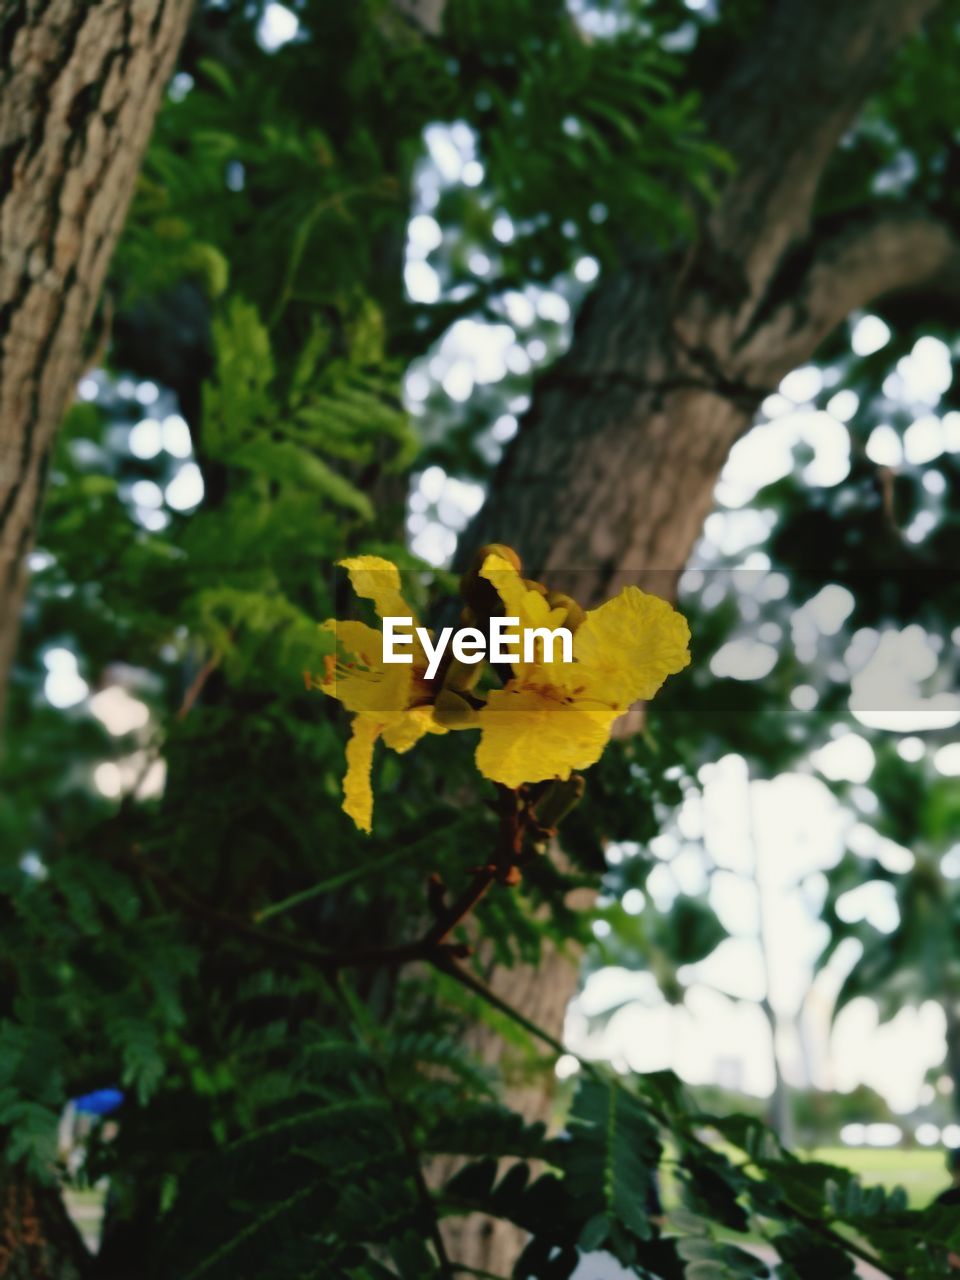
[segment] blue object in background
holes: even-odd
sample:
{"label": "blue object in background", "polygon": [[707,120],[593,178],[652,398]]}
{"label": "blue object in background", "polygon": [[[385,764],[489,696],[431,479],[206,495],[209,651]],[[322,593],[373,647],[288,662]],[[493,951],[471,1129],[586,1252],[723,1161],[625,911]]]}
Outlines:
{"label": "blue object in background", "polygon": [[77,1113],[99,1116],[106,1116],[117,1110],[124,1101],[124,1094],[116,1088],[106,1088],[93,1091],[72,1100]]}

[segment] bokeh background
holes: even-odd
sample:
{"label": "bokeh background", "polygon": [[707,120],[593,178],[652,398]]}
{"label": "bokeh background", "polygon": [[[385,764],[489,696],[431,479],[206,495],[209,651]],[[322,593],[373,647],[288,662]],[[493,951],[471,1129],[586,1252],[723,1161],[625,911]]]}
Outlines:
{"label": "bokeh background", "polygon": [[[389,913],[436,865],[449,873],[459,854],[445,830],[470,765],[441,745],[377,766],[378,831],[362,853],[338,806],[344,723],[303,693],[302,668],[317,667],[316,623],[345,601],[331,563],[357,540],[395,556],[424,604],[449,592],[478,515],[543,377],[569,350],[577,318],[624,257],[627,233],[653,246],[684,236],[727,172],[698,125],[699,100],[758,17],[747,0],[453,6],[440,52],[405,66],[383,18],[319,3],[220,4],[202,4],[164,103],[111,277],[106,343],[83,373],[52,463],[11,692],[0,828],[13,921],[6,945],[24,980],[5,1008],[0,1103],[14,1158],[66,1160],[77,1183],[73,1207],[95,1236],[106,1178],[121,1186],[165,1124],[177,1150],[205,1149],[282,1087],[283,1069],[252,1006],[279,998],[280,980],[171,931],[166,914],[144,917],[122,872],[90,872],[93,854],[133,840],[218,910],[245,915],[409,842],[417,851],[395,881],[354,884],[359,926],[402,936],[409,912]],[[960,1143],[960,714],[957,552],[960,548],[960,344],[951,300],[925,293],[858,310],[762,399],[752,426],[733,447],[676,596],[693,629],[693,666],[659,697],[638,739],[610,748],[570,829],[575,888],[589,871],[600,896],[554,930],[584,941],[580,986],[568,1010],[553,1111],[561,1115],[588,1058],[627,1072],[675,1071],[704,1108],[765,1118],[791,1148],[822,1154],[925,1205],[948,1183],[943,1157]],[[826,219],[866,205],[953,211],[960,99],[954,10],[943,5],[935,29],[905,45],[836,150],[819,199]],[[536,954],[535,912],[557,887],[545,871],[523,908],[493,901],[482,925],[514,961]],[[308,936],[341,939],[344,899],[314,897],[293,914]],[[156,1196],[175,1198],[187,1156],[144,1173]],[[55,955],[23,958],[42,935]]]}

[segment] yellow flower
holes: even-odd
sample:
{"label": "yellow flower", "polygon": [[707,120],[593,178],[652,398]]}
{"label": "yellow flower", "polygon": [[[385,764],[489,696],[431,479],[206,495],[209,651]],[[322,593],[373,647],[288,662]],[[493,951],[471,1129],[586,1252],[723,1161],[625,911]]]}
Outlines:
{"label": "yellow flower", "polygon": [[[411,664],[384,664],[382,632],[361,622],[330,619],[322,627],[336,636],[338,655],[327,657],[320,687],[353,713],[352,737],[348,743],[343,808],[361,830],[371,831],[373,799],[370,777],[375,743],[380,737],[389,748],[405,753],[427,732],[447,732],[434,721],[431,691],[424,678],[428,661],[418,640],[414,637]],[[341,561],[358,596],[371,600],[379,616],[413,617],[413,611],[402,598],[399,572],[394,564],[380,557],[365,555]]]}
{"label": "yellow flower", "polygon": [[[681,671],[689,662],[689,628],[685,619],[667,603],[630,585],[615,598],[587,613],[573,634],[573,663],[513,663],[514,676],[502,689],[491,691],[479,715],[481,738],[475,758],[481,774],[512,789],[529,782],[568,777],[573,769],[584,769],[598,760],[610,736],[613,723],[634,701],[651,699],[669,675]],[[520,618],[522,654],[524,630],[534,627],[564,626],[565,608],[552,608],[546,597],[527,587],[514,566],[498,555],[488,555],[479,573],[492,584],[503,602],[505,616]]]}

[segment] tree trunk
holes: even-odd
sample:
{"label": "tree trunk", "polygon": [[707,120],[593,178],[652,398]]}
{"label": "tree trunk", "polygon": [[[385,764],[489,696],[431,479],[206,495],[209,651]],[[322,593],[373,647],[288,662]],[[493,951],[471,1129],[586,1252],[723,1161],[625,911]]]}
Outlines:
{"label": "tree trunk", "polygon": [[[186,26],[192,0],[7,0],[0,14],[0,710],[13,653],[46,468],[56,429],[71,399],[107,266],[121,229],[152,124]],[[4,1222],[0,1243],[0,1275],[16,1280],[74,1280],[84,1274],[89,1259],[56,1191],[0,1175]]]}
{"label": "tree trunk", "polygon": [[2,1227],[0,1231],[0,1275],[6,1280],[81,1280],[88,1274],[90,1258],[77,1229],[69,1217],[56,1188],[31,1185],[27,1180],[13,1179],[5,1181],[2,1187]]}
{"label": "tree trunk", "polygon": [[946,1022],[946,1056],[945,1065],[952,1084],[951,1101],[951,1108],[955,1119],[960,1120],[960,1002],[952,998],[947,998],[942,1005]]}
{"label": "tree trunk", "polygon": [[[645,252],[601,284],[581,311],[570,352],[538,385],[531,409],[503,462],[468,543],[503,541],[518,549],[528,570],[591,605],[629,582],[670,597],[711,507],[717,479],[733,444],[749,427],[760,402],[792,368],[812,358],[824,338],[854,309],[886,294],[957,277],[960,252],[950,230],[922,211],[902,210],[879,217],[862,215],[828,229],[812,226],[814,199],[826,162],[898,46],[935,6],[936,0],[870,0],[840,5],[834,0],[782,0],[769,13],[705,110],[711,136],[731,155],[736,169],[716,205],[703,211],[696,243],[687,254]],[[535,973],[513,970],[493,974],[493,988],[556,1036],[577,982],[577,970],[565,956],[548,954]],[[520,1238],[503,1224],[485,1225],[452,1241],[458,1261],[507,1275]],[[526,1090],[509,1099],[532,1116],[547,1117],[549,1101]],[[494,1060],[493,1032],[482,1032],[481,1053]]]}
{"label": "tree trunk", "polygon": [[13,652],[50,447],[81,370],[84,346],[108,264],[121,229],[151,127],[184,31],[193,0],[6,0],[0,18],[0,451],[0,711]]}
{"label": "tree trunk", "polygon": [[781,1022],[772,1001],[772,943],[769,907],[761,846],[758,842],[753,785],[748,775],[745,780],[745,802],[747,838],[752,858],[752,878],[757,904],[758,926],[757,940],[762,960],[764,995],[759,1005],[768,1025],[771,1039],[771,1062],[774,1082],[770,1102],[768,1122],[784,1145],[791,1146],[795,1138],[792,1102],[789,1087],[783,1071],[778,1041]]}

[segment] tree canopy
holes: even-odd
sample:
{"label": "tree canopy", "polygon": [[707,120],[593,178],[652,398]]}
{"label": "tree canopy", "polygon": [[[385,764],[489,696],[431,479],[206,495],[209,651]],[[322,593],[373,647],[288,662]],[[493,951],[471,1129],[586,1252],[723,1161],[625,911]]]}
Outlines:
{"label": "tree canopy", "polygon": [[[890,1017],[907,1001],[942,1004],[960,1099],[956,926],[956,632],[960,403],[955,404],[957,19],[953,2],[758,5],[754,0],[449,0],[443,4],[303,0],[299,5],[200,3],[164,95],[66,415],[49,455],[44,502],[7,698],[0,819],[0,1112],[11,1275],[379,1280],[475,1274],[562,1279],[603,1251],[638,1277],[845,1276],[866,1260],[891,1277],[939,1276],[960,1238],[951,1210],[909,1208],[904,1192],[865,1187],[847,1170],[800,1157],[757,1116],[714,1110],[669,1071],[639,1075],[581,1059],[561,1084],[562,1014],[579,961],[649,969],[667,1000],[682,1002],[688,973],[729,936],[707,892],[648,893],[662,835],[703,787],[704,767],[737,752],[754,779],[814,769],[813,753],[853,731],[871,745],[869,782],[825,776],[881,844],[854,839],[823,885],[824,965],[845,940],[860,946],[837,1003],[867,994]],[[337,654],[383,675],[346,629],[377,622],[357,575],[373,566],[427,626],[491,616],[513,590],[514,547],[534,603],[572,620],[648,591],[674,602],[691,629],[645,684],[596,664],[576,688],[490,669],[479,684],[449,664],[438,687],[405,689],[370,730],[372,812],[347,747],[365,732],[353,668],[325,698]],[[441,732],[481,718],[509,690],[540,700],[519,762],[507,771],[502,733]],[[107,1186],[102,1242],[93,1256],[51,1206],[54,1192]],[[867,882],[893,885],[898,924],[888,932],[846,910],[843,896]],[[601,736],[552,708],[609,702]],[[889,638],[906,637],[913,657],[861,679]],[[639,645],[659,636],[660,599],[630,621]],[[77,1103],[93,1119],[66,1151],[61,1116]],[[614,728],[615,716],[670,676],[644,714]],[[762,438],[780,453],[768,469],[738,451]],[[823,626],[797,623],[826,592],[836,608]],[[24,15],[0,25],[12,49]]]}

